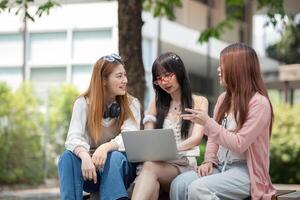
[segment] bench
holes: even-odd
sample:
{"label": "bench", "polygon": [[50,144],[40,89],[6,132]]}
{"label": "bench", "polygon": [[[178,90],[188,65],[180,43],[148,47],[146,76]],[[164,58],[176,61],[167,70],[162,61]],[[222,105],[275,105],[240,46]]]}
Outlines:
{"label": "bench", "polygon": [[[99,200],[99,192],[95,192],[91,193],[84,192],[83,195],[83,200]],[[127,190],[128,192],[129,197],[131,197],[133,190],[134,184],[132,183]]]}
{"label": "bench", "polygon": [[300,191],[295,192],[295,191],[293,192],[284,194],[277,197],[277,200],[300,200]]}
{"label": "bench", "polygon": [[[283,189],[281,190],[277,190],[276,194],[275,195],[272,199],[273,200],[300,200],[300,191],[292,190]],[[83,197],[83,200],[97,200],[99,199],[99,195],[98,193],[94,193],[88,194],[90,193],[85,193]],[[159,200],[169,200],[169,198],[168,194],[164,193],[160,196]],[[243,199],[246,200],[251,200],[250,196],[249,198]]]}
{"label": "bench", "polygon": [[[83,200],[99,200],[99,195],[98,193],[94,193],[88,194],[90,193],[85,193],[83,197]],[[169,200],[169,195],[166,193],[162,193],[162,195],[160,195],[159,200]]]}

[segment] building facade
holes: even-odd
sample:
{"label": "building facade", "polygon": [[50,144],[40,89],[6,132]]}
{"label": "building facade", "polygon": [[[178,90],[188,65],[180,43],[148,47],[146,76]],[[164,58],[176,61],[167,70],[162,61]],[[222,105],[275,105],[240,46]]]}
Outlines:
{"label": "building facade", "polygon": [[[66,82],[75,85],[81,92],[88,88],[93,63],[101,56],[114,52],[118,52],[118,24],[117,1],[87,1],[73,0],[63,2],[61,6],[51,10],[50,14],[37,18],[35,22],[28,22],[28,30],[26,34],[26,62],[25,78],[33,82],[37,92],[43,95],[51,88]],[[220,91],[216,72],[220,51],[230,43],[238,41],[238,27],[234,27],[231,31],[224,33],[221,40],[211,39],[209,43],[201,44],[197,43],[199,31],[208,27],[208,23],[216,24],[226,16],[226,10],[225,1],[217,1],[213,4],[203,0],[182,0],[182,7],[174,10],[176,17],[176,21],[170,21],[164,18],[153,18],[151,13],[143,12],[144,24],[142,32],[143,36],[142,46],[147,85],[147,91],[145,105],[154,96],[151,79],[151,65],[158,54],[168,51],[172,51],[176,53],[183,59],[191,79],[193,91],[209,97],[213,103],[214,97]],[[18,16],[5,12],[0,14],[0,80],[5,81],[15,90],[22,81],[23,46],[22,33],[23,22]],[[262,67],[277,66],[277,62],[261,56]],[[206,19],[211,16],[210,22]],[[34,7],[29,8],[34,12]]]}

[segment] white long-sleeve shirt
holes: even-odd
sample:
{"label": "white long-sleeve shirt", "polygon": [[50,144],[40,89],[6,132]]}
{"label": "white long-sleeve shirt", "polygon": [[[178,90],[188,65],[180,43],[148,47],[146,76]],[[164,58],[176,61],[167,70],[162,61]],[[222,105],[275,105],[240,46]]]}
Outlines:
{"label": "white long-sleeve shirt", "polygon": [[[87,125],[88,107],[88,103],[84,97],[79,97],[74,103],[72,115],[65,145],[66,149],[67,149],[73,152],[75,148],[80,146],[85,148],[87,151],[91,151],[101,144],[108,142],[112,140],[118,144],[119,148],[118,150],[123,151],[125,150],[123,142],[122,137],[119,133],[117,126],[117,118],[109,119],[102,119],[102,136],[99,144],[94,144],[88,134]],[[130,108],[134,116],[135,120],[130,118],[126,119],[121,127],[121,132],[125,131],[129,131],[140,130],[140,121],[141,117],[140,112],[140,104],[137,98],[133,98],[130,105]]]}

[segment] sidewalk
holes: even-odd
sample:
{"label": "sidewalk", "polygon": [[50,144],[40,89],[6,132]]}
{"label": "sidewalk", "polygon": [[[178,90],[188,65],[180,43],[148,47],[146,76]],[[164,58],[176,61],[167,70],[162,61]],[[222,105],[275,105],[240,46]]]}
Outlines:
{"label": "sidewalk", "polygon": [[58,180],[54,179],[47,179],[44,184],[37,186],[36,188],[20,189],[20,186],[14,187],[9,186],[1,187],[0,185],[0,200],[59,200],[60,195],[59,191],[59,187]]}
{"label": "sidewalk", "polygon": [[41,188],[37,189],[31,189],[21,190],[9,191],[5,191],[0,193],[0,200],[24,200],[59,200],[59,188]]}
{"label": "sidewalk", "polygon": [[[44,188],[32,189],[20,190],[6,191],[0,192],[0,200],[59,200],[59,189],[58,187],[55,187],[51,188]],[[288,184],[290,185],[280,184],[274,184],[274,185],[276,189],[285,190],[295,190],[300,191],[300,185],[296,185]]]}

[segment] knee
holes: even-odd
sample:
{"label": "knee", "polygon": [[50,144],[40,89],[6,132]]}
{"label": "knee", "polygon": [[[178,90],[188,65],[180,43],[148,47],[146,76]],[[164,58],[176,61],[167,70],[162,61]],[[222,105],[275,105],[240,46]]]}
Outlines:
{"label": "knee", "polygon": [[154,173],[156,172],[157,164],[157,163],[151,161],[147,161],[145,162],[144,163],[142,169],[142,171],[146,171],[149,172]]}
{"label": "knee", "polygon": [[66,150],[60,157],[59,159],[57,169],[58,167],[58,175],[61,176],[62,174],[69,173],[69,172],[74,170],[79,173],[81,172],[80,165],[81,167],[81,160],[74,154],[70,151]]}
{"label": "knee", "polygon": [[60,168],[66,165],[68,165],[72,164],[73,157],[75,157],[75,156],[71,151],[67,150],[60,156],[58,163],[58,167]]}
{"label": "knee", "polygon": [[202,196],[202,189],[205,189],[206,187],[207,186],[203,185],[201,181],[195,181],[191,183],[188,187],[188,195],[189,199],[196,199],[200,200]]}
{"label": "knee", "polygon": [[197,182],[192,182],[188,187],[188,196],[190,197],[195,196],[197,189],[198,186]]}
{"label": "knee", "polygon": [[120,166],[123,164],[121,163],[128,162],[126,156],[122,153],[118,151],[113,151],[108,154],[108,158],[110,163],[115,165]]}

